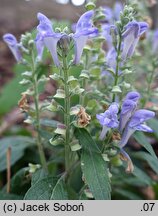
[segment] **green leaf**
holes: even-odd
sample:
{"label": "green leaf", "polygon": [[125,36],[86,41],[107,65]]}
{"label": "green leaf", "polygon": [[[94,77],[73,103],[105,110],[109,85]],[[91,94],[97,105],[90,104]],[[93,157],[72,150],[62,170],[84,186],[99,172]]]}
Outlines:
{"label": "green leaf", "polygon": [[36,171],[36,172],[32,174],[32,178],[31,185],[32,186],[36,183],[42,179],[46,177],[46,174],[44,170],[43,169],[39,169],[37,170]]}
{"label": "green leaf", "polygon": [[0,171],[2,171],[6,169],[6,156],[7,150],[10,146],[11,150],[11,166],[15,164],[24,154],[25,149],[35,144],[34,140],[32,138],[25,136],[11,136],[6,138],[0,139]]}
{"label": "green leaf", "polygon": [[143,132],[135,132],[134,137],[140,145],[142,145],[153,157],[157,159],[157,157],[151,145],[148,141],[146,137]]}
{"label": "green leaf", "polygon": [[40,122],[41,126],[53,128],[56,128],[58,123],[59,123],[59,122],[55,120],[45,119],[41,119]]}
{"label": "green leaf", "polygon": [[145,160],[156,173],[158,174],[158,158],[156,158],[149,154],[145,152],[140,151],[133,154],[136,158],[143,160]]}
{"label": "green leaf", "polygon": [[153,132],[156,138],[158,139],[158,120],[154,118],[155,119],[151,119],[148,121],[148,125],[155,131]]}
{"label": "green leaf", "polygon": [[12,177],[11,182],[11,193],[19,195],[24,195],[29,188],[31,184],[31,177],[27,174],[29,174],[28,172],[28,168],[24,168],[20,170]]}
{"label": "green leaf", "polygon": [[67,188],[68,198],[70,200],[78,200],[79,198],[77,193],[73,188],[68,185],[65,186],[67,187],[66,190]]}
{"label": "green leaf", "polygon": [[117,185],[118,188],[122,188],[127,185],[129,185],[133,187],[146,187],[146,180],[144,183],[144,179],[140,179],[140,178],[139,174],[137,178],[136,174],[133,175],[133,173],[127,174],[125,171],[125,165],[124,163],[122,167],[119,167],[119,171],[116,167],[111,170],[113,174],[112,181],[113,186]]}
{"label": "green leaf", "polygon": [[86,129],[80,128],[76,128],[75,133],[76,136],[82,146],[83,151],[82,152],[81,162],[83,174],[86,181],[93,195],[96,200],[105,200],[110,199],[110,193],[111,189],[110,186],[110,182],[108,174],[108,170],[106,164],[101,155],[101,153],[99,149],[94,141]]}
{"label": "green leaf", "polygon": [[141,200],[142,198],[136,194],[130,191],[128,191],[124,189],[116,189],[115,192],[123,196],[124,197],[129,199],[130,200]]}
{"label": "green leaf", "polygon": [[0,192],[0,200],[22,200],[23,198],[24,197],[20,196],[14,194],[10,194],[9,192],[9,194],[2,192]]}
{"label": "green leaf", "polygon": [[75,135],[79,141],[79,142],[83,149],[88,151],[90,147],[91,152],[94,153],[99,153],[97,154],[101,153],[99,148],[92,138],[88,131],[86,129],[82,128],[75,128]]}
{"label": "green leaf", "polygon": [[137,187],[146,187],[147,183],[146,185],[146,181],[145,183],[142,179],[141,181],[139,177],[139,180],[136,176],[130,177],[127,176],[126,179],[122,179],[122,185],[125,184],[126,184]]}
{"label": "green leaf", "polygon": [[24,200],[50,200],[52,193],[54,187],[56,183],[56,178],[51,177],[48,177],[44,178],[38,181],[29,189],[25,195]]}
{"label": "green leaf", "polygon": [[24,69],[25,70],[24,66],[19,65],[15,65],[17,66],[13,69],[16,71],[15,77],[4,86],[1,92],[0,103],[0,115],[4,114],[10,111],[13,107],[17,106],[17,103],[21,96],[21,93],[26,90],[26,86],[23,86],[19,84],[19,82],[22,78],[21,73]]}
{"label": "green leaf", "polygon": [[61,177],[58,181],[53,190],[51,198],[53,200],[68,200],[68,194],[65,183],[63,179],[63,177]]}
{"label": "green leaf", "polygon": [[139,168],[135,166],[134,167],[133,175],[135,176],[141,181],[147,185],[152,185],[152,179],[143,171]]}

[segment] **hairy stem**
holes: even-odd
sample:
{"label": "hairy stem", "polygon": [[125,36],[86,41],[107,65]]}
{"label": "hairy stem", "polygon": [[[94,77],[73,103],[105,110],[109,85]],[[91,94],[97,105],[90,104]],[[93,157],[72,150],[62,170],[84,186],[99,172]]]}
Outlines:
{"label": "hairy stem", "polygon": [[34,96],[35,109],[36,121],[35,128],[36,126],[37,136],[37,143],[40,159],[43,169],[47,172],[48,172],[48,170],[45,156],[44,151],[42,144],[42,142],[40,134],[40,117],[39,113],[40,115],[39,108],[39,98],[38,85],[37,74],[35,68],[35,66],[34,55],[32,51],[32,64],[33,80]]}
{"label": "hairy stem", "polygon": [[151,93],[151,84],[152,86],[154,75],[155,69],[154,67],[151,73],[151,75],[148,82],[147,90],[148,100],[150,99]]}
{"label": "hairy stem", "polygon": [[62,55],[63,59],[63,64],[64,80],[64,84],[65,96],[65,100],[64,105],[65,109],[64,118],[64,122],[66,127],[65,144],[65,168],[66,172],[68,172],[71,165],[70,162],[70,158],[71,154],[69,142],[70,142],[70,93],[68,81],[69,76],[68,72],[67,61],[65,53],[63,51]]}
{"label": "hairy stem", "polygon": [[[89,66],[89,56],[86,52],[85,59],[84,70],[88,70]],[[84,108],[85,104],[85,92],[83,92],[80,96],[80,102],[81,106],[83,106]],[[81,86],[84,90],[86,88],[87,82],[85,78],[82,78]]]}
{"label": "hairy stem", "polygon": [[[115,76],[114,81],[114,86],[117,86],[118,82],[119,74],[119,69],[120,59],[121,45],[121,40],[122,42],[121,37],[121,33],[119,37],[119,42],[117,50],[116,66]],[[113,93],[112,102],[116,101],[115,100],[116,95],[117,94]]]}

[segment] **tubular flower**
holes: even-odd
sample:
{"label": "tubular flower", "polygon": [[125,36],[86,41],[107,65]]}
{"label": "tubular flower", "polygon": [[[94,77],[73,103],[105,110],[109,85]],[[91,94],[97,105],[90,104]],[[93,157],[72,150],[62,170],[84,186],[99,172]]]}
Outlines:
{"label": "tubular flower", "polygon": [[153,54],[154,54],[158,53],[158,29],[156,30],[155,31],[153,37],[152,46],[152,50]]}
{"label": "tubular flower", "polygon": [[155,115],[155,113],[151,111],[144,109],[139,109],[141,110],[137,110],[133,115],[129,121],[123,133],[122,138],[119,144],[119,145],[122,149],[127,143],[131,135],[137,130],[147,132],[153,132],[153,130],[145,124],[145,120],[146,121],[154,117]]}
{"label": "tubular flower", "polygon": [[137,44],[141,35],[148,29],[148,24],[146,22],[142,22],[132,21],[127,24],[125,28],[125,31],[122,36],[123,38],[123,42],[122,59],[125,60],[127,58],[132,56],[135,50]]}
{"label": "tubular flower", "polygon": [[105,16],[105,22],[108,23],[112,23],[113,21],[113,12],[111,8],[109,7],[104,7],[103,10],[103,12]]}
{"label": "tubular flower", "polygon": [[127,161],[127,167],[126,171],[129,172],[133,172],[134,166],[133,168],[133,164],[129,156],[124,150],[123,148],[127,143],[131,135],[137,130],[147,132],[153,132],[153,130],[145,124],[146,121],[154,117],[155,115],[155,113],[151,111],[145,109],[141,109],[136,111],[138,101],[140,97],[140,94],[137,92],[129,92],[126,96],[124,101],[122,105],[120,116],[120,120],[119,129],[122,134],[122,137],[119,143],[121,159]]}
{"label": "tubular flower", "polygon": [[106,39],[106,43],[109,51],[113,46],[113,42],[111,34],[111,29],[115,27],[113,25],[105,24],[103,25],[102,26],[102,33],[103,37]]}
{"label": "tubular flower", "polygon": [[17,41],[17,40],[14,35],[8,33],[4,35],[3,38],[3,39],[7,44],[15,58],[17,62],[19,62],[23,59],[22,58],[18,45],[19,45]]}
{"label": "tubular flower", "polygon": [[114,6],[114,18],[116,21],[119,20],[120,16],[120,12],[123,11],[123,7],[122,3],[117,1]]}
{"label": "tubular flower", "polygon": [[132,173],[134,169],[134,167],[132,161],[130,157],[127,153],[128,152],[125,152],[122,148],[120,151],[120,158],[125,161],[127,161],[127,165],[126,172],[128,173]]}
{"label": "tubular flower", "polygon": [[[42,57],[43,49],[45,45],[49,50],[52,56],[54,62],[57,67],[61,66],[60,65],[57,52],[57,45],[58,41],[64,36],[69,37],[71,36],[64,34],[66,33],[57,33],[53,31],[52,24],[50,20],[44,15],[40,13],[38,13],[37,17],[40,23],[37,27],[38,33],[36,37],[36,45],[39,59],[43,58]],[[92,23],[91,19],[94,13],[94,11],[88,11],[81,16],[77,23],[76,27],[76,31],[75,33],[71,35],[75,43],[75,54],[74,63],[77,64],[79,63],[83,50],[89,36],[93,36],[97,34],[98,32],[97,28],[92,27]]]}
{"label": "tubular flower", "polygon": [[[107,53],[106,59],[106,63],[108,68],[114,71],[115,74],[116,70],[116,61],[117,53],[114,47],[112,47]],[[109,71],[103,71],[102,74],[102,76],[107,75],[107,72]],[[121,74],[121,70],[119,70],[118,73]],[[120,63],[120,67],[122,64],[123,63]]]}
{"label": "tubular flower", "polygon": [[80,62],[81,54],[82,56],[83,49],[86,43],[89,36],[94,36],[98,34],[98,29],[94,27],[93,28],[92,21],[92,16],[94,15],[94,11],[90,10],[92,11],[88,11],[81,16],[76,25],[76,31],[72,36],[73,40],[74,38],[75,46],[75,54],[74,63],[77,64]]}
{"label": "tubular flower", "polygon": [[136,110],[138,101],[140,97],[140,94],[136,92],[129,92],[126,96],[126,97],[122,105],[120,116],[119,128],[120,132],[122,132],[126,125],[129,120],[134,112]]}
{"label": "tubular flower", "polygon": [[119,123],[117,118],[117,114],[119,109],[118,108],[118,104],[116,103],[112,103],[108,109],[109,110],[107,110],[103,113],[97,114],[96,116],[102,126],[103,126],[102,131],[100,135],[100,139],[103,140],[106,136],[107,131],[111,128],[117,128]]}
{"label": "tubular flower", "polygon": [[113,22],[119,20],[120,16],[120,12],[123,11],[123,7],[122,3],[117,1],[115,4],[113,9],[112,9],[109,7],[105,7],[103,8],[103,12],[105,16],[105,22],[108,23],[115,23]]}
{"label": "tubular flower", "polygon": [[107,65],[109,68],[114,70],[115,72],[116,68],[116,59],[117,55],[116,51],[114,47],[113,47],[108,51],[106,59],[107,61]]}
{"label": "tubular flower", "polygon": [[39,59],[43,58],[42,57],[42,56],[44,45],[47,47],[51,54],[55,65],[56,65],[58,68],[60,64],[58,59],[57,50],[57,44],[60,39],[63,35],[64,34],[59,33],[55,33],[53,30],[51,22],[46,16],[38,12],[37,17],[40,22],[38,26],[37,27],[38,33],[36,37],[36,45]]}

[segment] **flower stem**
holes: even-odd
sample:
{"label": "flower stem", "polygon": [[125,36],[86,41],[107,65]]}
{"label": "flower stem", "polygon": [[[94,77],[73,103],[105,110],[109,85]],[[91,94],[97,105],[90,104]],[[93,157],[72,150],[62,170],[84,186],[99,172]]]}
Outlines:
{"label": "flower stem", "polygon": [[[121,33],[119,37],[119,42],[117,50],[116,66],[115,76],[114,81],[114,86],[117,86],[118,82],[119,74],[119,69],[120,59],[121,45],[122,40],[121,39]],[[116,97],[115,93],[113,93],[112,102],[116,101],[115,100],[115,96]]]}
{"label": "flower stem", "polygon": [[64,122],[66,127],[65,144],[65,168],[66,172],[68,172],[71,165],[70,162],[70,154],[71,154],[69,142],[70,142],[70,135],[69,137],[70,133],[70,93],[68,81],[69,75],[68,73],[67,60],[65,52],[62,53],[63,64],[64,80],[65,99],[64,106],[65,110],[64,117]]}
{"label": "flower stem", "polygon": [[145,106],[148,101],[149,103],[152,94],[151,89],[152,84],[153,82],[155,70],[156,68],[153,66],[152,70],[148,72],[151,72],[149,74],[150,76],[147,80],[147,85],[146,94],[144,98],[144,101],[142,103],[142,107],[144,107]]}
{"label": "flower stem", "polygon": [[[84,70],[88,70],[89,66],[89,57],[88,53],[86,53],[85,58]],[[84,93],[80,95],[80,105],[84,107],[85,105],[85,92],[82,92]],[[81,87],[85,90],[86,89],[87,81],[85,78],[82,78]]]}
{"label": "flower stem", "polygon": [[112,136],[112,132],[110,130],[109,132],[105,142],[104,143],[102,147],[101,151],[103,154],[105,150],[107,146],[108,146]]}
{"label": "flower stem", "polygon": [[40,134],[40,124],[39,107],[39,100],[38,102],[39,98],[38,85],[37,75],[36,73],[35,66],[34,55],[32,51],[32,67],[31,67],[33,74],[33,80],[34,96],[35,109],[36,119],[36,123],[35,127],[36,125],[37,137],[37,143],[40,159],[42,166],[42,167],[46,172],[47,174],[48,170],[46,160],[43,147],[42,144],[42,142]]}
{"label": "flower stem", "polygon": [[154,75],[155,69],[154,67],[151,73],[151,75],[148,82],[147,91],[148,98],[147,98],[149,101],[151,94],[151,84],[152,86]]}

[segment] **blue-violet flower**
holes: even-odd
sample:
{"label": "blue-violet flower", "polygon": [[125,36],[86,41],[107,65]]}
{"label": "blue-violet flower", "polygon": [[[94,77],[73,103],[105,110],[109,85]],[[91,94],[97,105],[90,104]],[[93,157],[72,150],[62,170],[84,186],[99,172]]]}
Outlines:
{"label": "blue-violet flower", "polygon": [[120,12],[123,11],[123,7],[122,3],[117,1],[114,6],[114,17],[115,21],[118,21],[120,17]]}
{"label": "blue-violet flower", "polygon": [[122,35],[123,39],[123,43],[122,58],[124,60],[126,60],[127,57],[131,57],[133,54],[135,50],[137,44],[141,35],[148,29],[148,24],[146,22],[142,22],[132,21],[133,22],[129,22],[125,27],[125,31]]}
{"label": "blue-violet flower", "polygon": [[103,126],[102,131],[100,135],[100,139],[103,140],[106,136],[107,131],[111,128],[117,128],[119,123],[117,118],[117,114],[119,110],[119,107],[117,103],[112,103],[108,109],[109,110],[107,110],[103,113],[97,114],[96,116],[102,126]]}
{"label": "blue-violet flower", "polygon": [[[36,39],[36,44],[39,58],[43,57],[42,56],[43,50],[44,45],[48,48],[51,53],[54,62],[57,67],[61,66],[60,65],[57,52],[57,44],[60,39],[67,34],[63,33],[57,33],[53,31],[52,25],[50,20],[44,15],[40,13],[38,13],[37,17],[40,22],[38,26],[37,27],[38,33]],[[91,10],[83,14],[78,21],[76,27],[76,32],[70,36],[73,38],[75,45],[75,54],[74,63],[77,64],[80,62],[80,59],[85,45],[89,36],[94,36],[98,33],[98,29],[93,27],[91,19],[94,13],[95,12]]]}
{"label": "blue-violet flower", "polygon": [[126,127],[123,133],[122,138],[119,144],[120,148],[123,148],[127,143],[131,135],[137,130],[147,132],[153,132],[153,131],[150,127],[143,123],[146,123],[144,122],[154,117],[155,115],[156,114],[152,111],[150,111],[145,109],[141,109],[136,111],[135,112],[131,118],[126,126]]}
{"label": "blue-violet flower", "polygon": [[22,56],[19,49],[19,45],[16,38],[15,37],[15,36],[9,33],[8,33],[4,35],[3,38],[3,39],[7,44],[15,58],[17,62],[20,62],[22,60]]}
{"label": "blue-violet flower", "polygon": [[137,107],[137,103],[140,97],[140,94],[137,92],[129,92],[126,96],[124,101],[123,102],[121,109],[120,117],[119,128],[120,132],[122,132],[126,125],[129,120],[135,111]]}
{"label": "blue-violet flower", "polygon": [[98,29],[94,27],[93,28],[92,19],[93,14],[94,16],[94,11],[90,10],[90,11],[85,12],[80,18],[77,23],[76,27],[76,31],[72,36],[73,40],[74,38],[75,46],[75,54],[74,63],[77,64],[80,62],[81,54],[82,56],[83,49],[86,43],[89,36],[96,36],[98,33]]}
{"label": "blue-violet flower", "polygon": [[158,30],[157,28],[154,32],[152,44],[152,50],[153,54],[154,54],[158,53]]}

